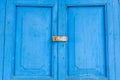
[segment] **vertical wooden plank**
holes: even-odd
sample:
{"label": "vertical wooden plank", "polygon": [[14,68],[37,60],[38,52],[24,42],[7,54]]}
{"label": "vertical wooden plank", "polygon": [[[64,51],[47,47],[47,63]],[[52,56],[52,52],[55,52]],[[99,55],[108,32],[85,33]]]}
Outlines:
{"label": "vertical wooden plank", "polygon": [[[69,43],[65,42],[59,42],[58,45],[58,80],[65,80],[65,79],[67,75],[67,63],[66,65],[67,61],[67,44]],[[67,6],[65,5],[66,1],[67,0],[58,0],[59,5],[58,6],[58,11],[59,9],[58,14],[58,35],[63,36],[67,36],[67,21],[66,23],[67,19],[66,21],[67,17],[67,13],[66,15],[67,11]]]}
{"label": "vertical wooden plank", "polygon": [[6,0],[0,0],[0,80],[2,80],[3,74],[3,63],[4,59],[3,61],[4,55],[4,30],[5,24],[4,26],[5,18],[5,4]]}
{"label": "vertical wooden plank", "polygon": [[[15,29],[14,27],[15,23],[14,22],[15,18],[14,20],[15,15],[15,11],[14,13],[15,9],[13,4],[14,0],[8,1],[10,0],[5,0],[7,1],[6,4],[6,19],[5,26],[6,24],[5,33],[5,50],[4,57],[5,55],[4,60],[4,69],[3,80],[10,80],[11,78],[11,76],[12,72],[11,74],[12,70],[11,71],[12,63],[11,65],[13,58],[12,54],[14,53],[14,44],[13,46],[14,42],[14,38],[15,34],[14,36]],[[7,16],[8,15],[10,16]]]}
{"label": "vertical wooden plank", "polygon": [[113,0],[113,8],[114,12],[113,10],[114,24],[114,46],[115,52],[114,50],[115,58],[114,56],[115,62],[115,66],[114,64],[115,68],[115,73],[116,71],[115,76],[115,80],[120,80],[120,57],[119,59],[120,55],[120,22],[119,24],[120,20],[120,12],[119,14],[120,10],[120,6],[119,8],[120,4],[118,0]]}
{"label": "vertical wooden plank", "polygon": [[113,15],[114,17],[113,12],[114,12],[113,7],[113,0],[108,0],[105,6],[106,7],[105,11],[106,15],[105,14],[106,22],[105,26],[107,27],[106,30],[107,30],[106,34],[107,38],[106,36],[107,46],[106,44],[107,52],[106,56],[107,60],[106,58],[107,66],[107,72],[108,80],[110,79],[111,80],[116,80],[115,77],[116,73],[115,75],[115,52],[114,48],[115,50],[114,43],[114,22],[113,24],[114,20],[114,19]]}
{"label": "vertical wooden plank", "polygon": [[[57,57],[58,57],[58,54],[57,54],[57,44],[56,43],[52,43],[52,53],[54,53],[54,54],[52,54],[52,64],[54,64],[52,68],[52,76],[54,77],[53,80],[57,80],[57,73],[58,73]],[[55,35],[57,35],[58,32],[57,31],[58,30],[58,27],[57,27],[58,16],[57,16],[57,13],[58,13],[58,5],[56,0],[56,4],[54,6],[52,10],[53,12],[52,12],[52,17],[54,17],[52,18],[52,34],[51,35],[52,35],[51,37]],[[51,38],[52,39],[52,38]]]}

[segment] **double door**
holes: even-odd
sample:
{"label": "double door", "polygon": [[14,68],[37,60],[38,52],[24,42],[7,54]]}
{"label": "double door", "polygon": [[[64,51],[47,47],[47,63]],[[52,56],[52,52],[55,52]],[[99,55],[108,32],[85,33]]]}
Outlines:
{"label": "double door", "polygon": [[114,59],[113,48],[113,44],[112,46],[113,39],[109,33],[112,32],[111,29],[113,26],[112,14],[111,11],[113,10],[112,5],[112,0],[7,0],[5,6],[6,6],[5,15],[5,25],[4,32],[5,30],[4,39],[4,47],[3,62],[3,66],[1,70],[2,72],[2,79],[5,80],[115,80],[115,67],[113,64],[115,63]]}

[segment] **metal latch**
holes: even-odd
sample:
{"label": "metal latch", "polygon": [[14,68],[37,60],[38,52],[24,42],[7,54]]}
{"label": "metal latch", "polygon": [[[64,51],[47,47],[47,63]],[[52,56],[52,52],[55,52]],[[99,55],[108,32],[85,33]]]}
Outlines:
{"label": "metal latch", "polygon": [[52,41],[55,42],[67,42],[68,41],[68,37],[66,36],[52,36]]}

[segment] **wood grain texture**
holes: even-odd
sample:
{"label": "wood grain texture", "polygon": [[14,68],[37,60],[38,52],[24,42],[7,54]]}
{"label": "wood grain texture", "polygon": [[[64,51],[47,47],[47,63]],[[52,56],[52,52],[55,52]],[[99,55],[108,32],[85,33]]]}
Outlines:
{"label": "wood grain texture", "polygon": [[114,50],[115,48],[114,53],[115,57],[114,55],[115,65],[114,64],[115,67],[115,72],[116,70],[115,75],[115,80],[120,80],[120,67],[119,69],[120,65],[120,56],[119,58],[120,54],[120,0],[113,0],[113,8],[114,12],[113,10],[114,14],[113,12],[114,16],[113,14],[114,18]]}
{"label": "wood grain texture", "polygon": [[0,0],[0,80],[2,80],[3,74],[3,69],[4,55],[4,36],[5,30],[4,32],[5,26],[4,22],[5,24],[5,8],[6,0]]}

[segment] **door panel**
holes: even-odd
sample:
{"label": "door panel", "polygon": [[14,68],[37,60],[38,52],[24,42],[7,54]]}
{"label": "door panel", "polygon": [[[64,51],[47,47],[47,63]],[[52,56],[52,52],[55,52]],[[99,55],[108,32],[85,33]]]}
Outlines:
{"label": "door panel", "polygon": [[[52,67],[51,60],[52,51],[51,44],[51,29],[52,31],[51,22],[51,8],[29,7],[17,7],[17,14],[16,35],[16,51],[15,56],[16,54],[15,63],[15,73],[16,75],[31,76],[47,76],[51,76],[51,65]],[[44,64],[43,62],[44,59]]]}
{"label": "door panel", "polygon": [[56,16],[57,12],[56,14],[57,8],[56,10],[56,5],[55,1],[51,0],[52,1],[42,0],[36,0],[38,1],[32,0],[7,0],[6,25],[5,44],[5,51],[4,70],[4,80],[54,80],[52,79],[56,80],[57,78],[57,67],[56,62],[57,64],[56,53],[57,48],[56,44],[53,44],[52,41],[52,35],[56,35],[57,26],[55,21],[57,20]]}
{"label": "door panel", "polygon": [[93,76],[106,76],[106,67],[105,63],[106,61],[105,54],[106,56],[105,47],[105,38],[104,14],[104,8],[102,7],[71,7],[73,8],[69,8],[68,13],[68,34],[69,39],[68,46],[69,47],[68,50],[69,74],[71,76],[80,76],[84,75]]}

